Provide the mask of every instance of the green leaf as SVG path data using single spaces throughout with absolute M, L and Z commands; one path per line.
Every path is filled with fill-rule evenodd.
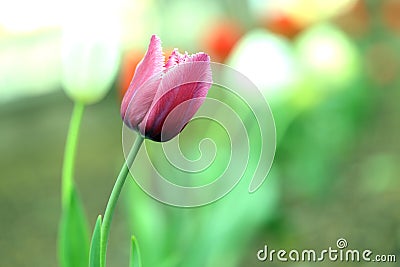
M 84 214 L 82 204 L 74 187 L 68 204 L 63 207 L 60 226 L 59 247 L 60 263 L 61 267 L 88 267 L 89 243 L 89 239 L 87 227 L 87 221 Z
M 93 233 L 91 243 L 90 250 L 89 263 L 89 267 L 100 267 L 100 253 L 101 233 L 101 215 L 99 215 L 96 222 Z
M 139 247 L 137 243 L 136 238 L 133 236 L 132 235 L 131 241 L 132 243 L 131 250 L 130 267 L 140 267 L 142 266 L 141 261 L 141 259 Z

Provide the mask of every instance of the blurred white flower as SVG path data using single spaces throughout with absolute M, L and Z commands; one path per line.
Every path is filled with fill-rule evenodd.
M 89 1 L 83 1 L 69 4 L 66 8 L 65 17 L 63 25 L 62 48 L 62 84 L 65 91 L 73 100 L 82 102 L 87 104 L 94 103 L 102 99 L 111 87 L 117 71 L 120 58 L 120 26 L 118 8 L 100 1 L 99 2 Z
M 262 92 L 268 100 L 273 100 L 288 96 L 298 80 L 297 64 L 294 52 L 290 43 L 285 39 L 269 32 L 263 29 L 256 29 L 249 32 L 237 43 L 227 61 L 227 65 L 232 67 L 248 77 Z
M 328 24 L 320 24 L 310 28 L 299 36 L 295 43 L 296 48 L 298 55 L 299 61 L 304 72 L 303 75 L 305 78 L 314 80 L 324 86 L 325 91 L 330 87 L 339 88 L 344 86 L 353 80 L 359 72 L 359 66 L 360 66 L 357 49 L 348 37 L 340 29 Z

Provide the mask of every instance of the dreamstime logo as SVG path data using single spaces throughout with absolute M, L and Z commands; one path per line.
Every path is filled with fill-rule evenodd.
M 212 62 L 213 85 L 199 110 L 179 135 L 168 142 L 158 143 L 146 139 L 137 156 L 136 160 L 130 168 L 130 172 L 137 183 L 147 194 L 159 201 L 170 205 L 182 207 L 192 207 L 205 205 L 221 198 L 227 194 L 239 183 L 242 178 L 248 179 L 248 193 L 255 192 L 263 183 L 271 167 L 275 153 L 276 141 L 275 123 L 269 106 L 264 97 L 255 85 L 244 75 L 228 66 Z M 138 134 L 124 125 L 122 131 L 123 152 L 126 158 Z M 198 99 L 191 99 L 180 104 L 171 111 L 165 120 L 164 125 L 168 125 L 168 121 L 181 114 L 192 101 L 198 101 Z M 207 82 L 199 80 L 190 82 Z M 198 62 L 192 62 L 193 66 Z
M 347 240 L 343 238 L 339 238 L 336 243 L 336 244 L 339 249 L 343 249 L 347 247 L 348 245 Z
M 348 245 L 347 239 L 339 238 L 336 243 L 336 248 L 328 247 L 330 248 L 318 251 L 313 249 L 301 250 L 292 249 L 290 251 L 282 249 L 278 250 L 269 250 L 267 245 L 262 249 L 257 252 L 257 259 L 263 262 L 268 261 L 272 262 L 277 261 L 285 262 L 289 261 L 296 262 L 321 262 L 326 260 L 334 262 L 338 261 L 343 262 L 378 262 L 382 263 L 387 262 L 396 262 L 396 256 L 391 254 L 387 255 L 375 255 L 371 250 L 367 249 L 362 251 L 355 249 L 347 249 Z

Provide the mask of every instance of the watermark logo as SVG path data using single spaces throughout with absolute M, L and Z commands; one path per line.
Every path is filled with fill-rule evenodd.
M 383 255 L 379 254 L 375 254 L 369 249 L 362 250 L 354 249 L 349 249 L 347 240 L 343 238 L 339 238 L 336 243 L 336 248 L 328 247 L 327 249 L 317 250 L 312 249 L 298 250 L 294 249 L 290 250 L 280 249 L 281 250 L 269 249 L 266 244 L 263 249 L 260 249 L 257 253 L 257 260 L 264 262 L 271 262 L 275 261 L 286 262 L 290 261 L 293 262 L 321 262 L 325 261 L 338 262 L 370 262 L 389 263 L 396 262 L 396 255 L 392 254 Z
M 343 238 L 339 238 L 336 243 L 336 244 L 339 249 L 343 249 L 347 247 L 348 245 L 347 240 Z
M 184 207 L 193 207 L 205 205 L 215 201 L 225 196 L 245 177 L 249 193 L 255 192 L 263 183 L 271 167 L 274 157 L 276 145 L 276 133 L 274 119 L 270 108 L 263 95 L 254 83 L 243 74 L 226 65 L 212 62 L 211 65 L 213 84 L 199 110 L 178 136 L 167 142 L 157 143 L 146 139 L 138 154 L 137 159 L 130 168 L 130 172 L 138 185 L 150 196 L 159 201 L 169 205 Z M 138 134 L 124 125 L 122 131 L 123 152 L 126 158 Z M 181 116 L 186 106 L 195 105 L 198 100 L 194 99 L 184 102 L 173 109 L 166 118 L 164 125 L 168 125 L 168 120 Z M 195 64 L 202 64 L 194 61 L 192 68 L 196 69 Z M 204 80 L 194 82 L 210 82 Z

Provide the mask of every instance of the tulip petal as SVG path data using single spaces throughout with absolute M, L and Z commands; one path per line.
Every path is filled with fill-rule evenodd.
M 168 69 L 171 67 L 175 66 L 179 61 L 179 54 L 180 54 L 176 48 L 172 51 L 172 52 L 167 61 L 165 65 L 165 68 Z
M 142 134 L 155 141 L 167 141 L 178 134 L 195 114 L 203 102 L 207 94 L 212 82 L 212 78 L 209 55 L 202 53 L 198 53 L 190 56 L 186 54 L 181 55 L 178 51 L 174 51 L 167 63 L 167 68 L 146 118 L 140 123 L 139 127 Z M 166 119 L 174 109 L 173 117 Z
M 138 129 L 138 124 L 143 120 L 151 105 L 160 83 L 164 67 L 164 58 L 161 45 L 161 40 L 156 35 L 152 35 L 148 49 L 142 61 L 138 64 L 133 78 L 121 104 L 121 115 L 125 123 L 132 129 Z
M 180 63 L 184 63 L 185 61 L 189 60 L 190 56 L 186 53 L 184 54 L 180 54 L 178 50 L 178 49 L 175 48 L 169 57 L 166 63 L 165 68 L 168 69 L 175 66 L 176 65 Z

